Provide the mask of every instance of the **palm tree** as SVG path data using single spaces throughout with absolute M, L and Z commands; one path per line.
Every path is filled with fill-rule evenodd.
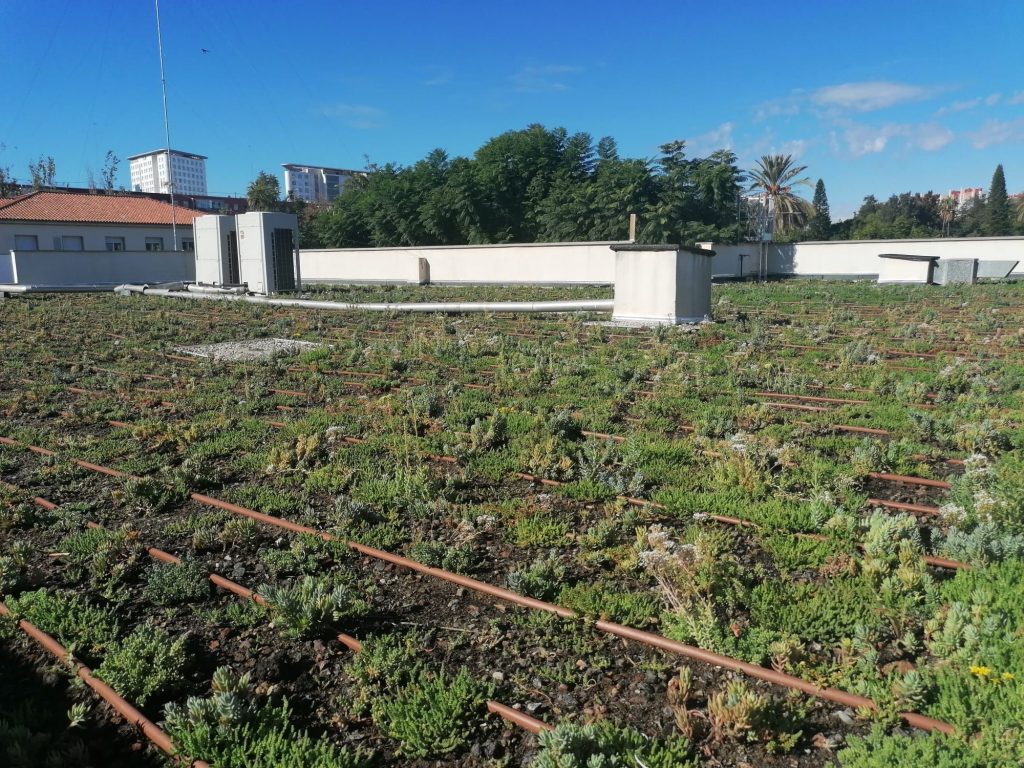
M 806 170 L 806 166 L 795 166 L 791 155 L 767 155 L 761 157 L 755 169 L 750 172 L 751 183 L 750 191 L 758 194 L 767 206 L 772 224 L 772 232 L 776 235 L 804 226 L 813 214 L 814 210 L 811 203 L 794 192 L 793 188 L 799 185 L 812 187 L 809 177 L 795 178 Z
M 958 204 L 955 198 L 949 197 L 945 197 L 940 201 L 939 208 L 939 215 L 943 225 L 943 237 L 950 237 L 951 226 L 956 217 L 958 210 Z

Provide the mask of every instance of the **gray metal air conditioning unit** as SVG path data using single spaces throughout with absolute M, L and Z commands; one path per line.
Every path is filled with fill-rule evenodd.
M 193 224 L 195 242 L 196 278 L 197 283 L 223 286 L 241 284 L 237 231 L 235 217 L 228 215 L 204 215 L 195 218 Z
M 268 294 L 301 290 L 301 280 L 298 251 L 298 231 L 297 216 L 293 214 L 262 212 L 249 212 L 235 217 L 238 236 L 240 278 L 252 293 Z

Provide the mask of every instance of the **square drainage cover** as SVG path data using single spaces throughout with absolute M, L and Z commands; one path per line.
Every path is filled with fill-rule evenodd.
M 211 359 L 215 361 L 246 361 L 271 358 L 296 354 L 322 345 L 306 341 L 275 338 L 265 338 L 241 341 L 233 341 L 176 348 L 175 351 L 182 354 Z

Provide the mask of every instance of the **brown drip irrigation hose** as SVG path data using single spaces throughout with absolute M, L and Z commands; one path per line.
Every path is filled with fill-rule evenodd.
M 945 481 L 911 476 L 878 472 L 869 472 L 868 476 L 875 479 L 912 485 L 945 489 L 951 489 L 951 484 Z
M 868 498 L 867 503 L 872 505 L 930 516 L 936 516 L 940 514 L 940 508 L 935 506 L 924 505 L 873 498 Z
M 285 530 L 312 535 L 327 541 L 340 541 L 360 553 L 447 581 L 521 606 L 556 614 L 565 618 L 579 618 L 580 614 L 566 607 L 522 595 L 516 592 L 439 568 L 424 565 L 415 561 L 355 542 L 340 539 L 332 534 L 197 493 L 191 493 L 190 498 L 201 503 L 254 519 Z M 731 669 L 767 682 L 797 690 L 847 706 L 877 710 L 877 705 L 872 699 L 832 688 L 820 688 L 800 678 L 741 661 L 692 646 L 676 642 L 655 634 L 611 622 L 599 620 L 594 622 L 594 626 L 602 631 L 686 657 Z M 956 730 L 951 724 L 914 712 L 904 712 L 899 714 L 906 723 L 924 730 L 952 733 Z M 9 438 L 0 438 L 6 444 L 21 444 Z
M 552 726 L 495 700 L 488 700 L 487 705 L 488 711 L 533 734 L 553 730 Z M 268 601 L 257 592 L 211 571 L 207 571 L 207 576 L 212 583 L 244 599 L 251 600 L 261 605 L 266 605 Z M 154 547 L 145 547 L 145 551 L 154 559 L 166 563 L 178 565 L 182 563 L 181 559 L 172 554 Z M 354 637 L 345 633 L 339 633 L 335 639 L 358 654 L 362 649 L 362 643 Z M 34 497 L 35 503 L 47 509 L 55 509 L 59 506 L 41 497 Z M 94 522 L 86 522 L 87 527 L 94 529 L 104 529 L 101 525 Z M 205 763 L 193 763 L 196 768 L 201 768 Z M 0 602 L 0 608 L 4 607 Z
M 857 405 L 869 404 L 870 401 L 861 399 L 851 399 L 803 395 L 763 391 L 753 392 L 756 397 L 764 397 L 788 400 L 794 400 L 838 404 L 859 404 Z
M 20 619 L 17 623 L 19 628 L 40 646 L 59 660 L 70 664 L 75 674 L 129 723 L 139 729 L 152 744 L 172 757 L 176 755 L 177 750 L 167 734 L 103 681 L 93 675 L 92 670 L 72 655 L 67 649 L 51 636 L 24 619 Z M 200 760 L 190 762 L 191 768 L 210 768 L 209 764 Z M 12 616 L 11 611 L 4 603 L 0 601 L 0 616 Z
M 832 688 L 821 688 L 799 678 L 674 641 L 656 634 L 599 619 L 593 623 L 595 627 L 607 633 L 667 651 L 674 654 L 730 669 L 770 683 L 793 689 L 855 708 L 877 709 L 877 704 L 871 699 Z M 343 541 L 349 547 L 366 555 L 398 565 L 525 607 L 548 612 L 567 618 L 580 618 L 576 611 L 438 568 L 424 565 L 415 561 L 354 542 L 346 542 L 328 533 L 198 494 L 191 494 L 193 499 L 288 530 L 315 535 L 326 540 Z M 926 730 L 952 733 L 956 730 L 951 724 L 916 713 L 907 712 L 899 714 L 910 725 Z
M 532 717 L 520 711 L 494 700 L 488 700 L 486 704 L 489 712 L 497 715 L 509 722 L 533 734 L 555 730 L 552 726 L 538 719 Z M 349 635 L 342 633 L 337 636 L 337 640 L 355 653 L 361 653 L 363 645 L 359 640 Z

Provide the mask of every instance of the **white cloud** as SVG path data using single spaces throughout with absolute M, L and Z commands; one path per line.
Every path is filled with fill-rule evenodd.
M 933 123 L 911 126 L 908 136 L 908 146 L 926 151 L 937 151 L 952 142 L 954 138 L 954 133 L 946 127 Z
M 844 114 L 871 112 L 906 103 L 929 99 L 945 90 L 946 86 L 927 86 L 888 81 L 861 81 L 825 86 L 812 90 L 798 89 L 791 92 L 788 96 L 763 102 L 755 107 L 755 121 L 761 121 L 774 117 L 796 115 L 808 107 L 812 107 L 826 116 L 834 117 Z
M 902 139 L 904 148 L 926 151 L 936 151 L 948 145 L 955 137 L 952 131 L 936 123 L 910 124 L 889 123 L 881 126 L 870 126 L 854 123 L 847 123 L 843 132 L 843 139 L 849 152 L 855 156 L 861 156 L 880 153 L 886 150 L 894 139 Z
M 730 122 L 726 122 L 709 131 L 685 140 L 689 154 L 696 156 L 702 156 L 721 149 L 732 149 L 734 124 Z
M 849 112 L 867 112 L 887 108 L 903 103 L 923 100 L 933 96 L 940 91 L 935 87 L 885 81 L 865 81 L 828 86 L 817 89 L 810 96 L 811 101 L 819 106 L 830 107 Z
M 356 105 L 344 103 L 322 106 L 319 111 L 323 116 L 340 120 L 350 127 L 361 130 L 367 130 L 381 127 L 384 116 L 383 110 L 367 105 Z
M 1015 105 L 1024 104 L 1024 91 L 1018 91 L 1008 97 L 1006 103 L 1010 105 Z
M 452 81 L 454 74 L 452 70 L 447 68 L 443 68 L 435 71 L 427 80 L 423 81 L 423 85 L 430 87 L 435 87 L 445 85 Z
M 970 110 L 974 109 L 982 103 L 981 97 L 977 97 L 969 100 L 956 101 L 937 110 L 935 116 L 941 116 L 952 113 Z
M 988 120 L 976 131 L 967 134 L 973 146 L 978 149 L 982 149 L 999 144 L 1024 141 L 1024 117 L 1009 121 L 994 119 Z
M 763 121 L 773 117 L 779 117 L 795 115 L 799 113 L 801 109 L 801 102 L 803 98 L 802 92 L 797 91 L 787 97 L 767 101 L 760 104 L 755 107 L 755 121 Z
M 568 81 L 572 75 L 580 74 L 584 71 L 583 67 L 572 65 L 545 65 L 537 66 L 532 65 L 523 67 L 509 78 L 514 90 L 521 92 L 558 92 L 568 90 Z
M 990 94 L 986 97 L 977 97 L 970 99 L 952 102 L 952 103 L 937 110 L 935 114 L 937 117 L 952 113 L 971 110 L 983 105 L 988 107 L 992 107 L 998 105 L 1002 101 L 1003 95 L 999 92 Z
M 804 153 L 809 145 L 809 141 L 805 139 L 795 139 L 783 143 L 780 148 L 778 154 L 791 155 L 795 159 L 799 159 Z

